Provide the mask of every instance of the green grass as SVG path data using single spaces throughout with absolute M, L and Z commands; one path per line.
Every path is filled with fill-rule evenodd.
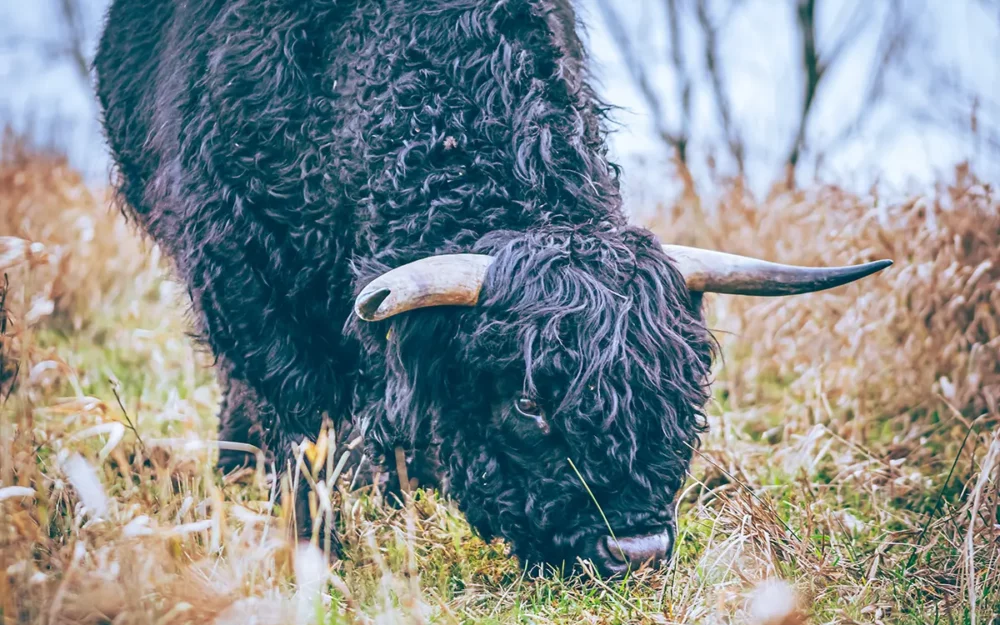
M 920 584 L 927 582 L 913 571 L 960 558 L 956 550 L 939 543 L 919 549 L 914 565 L 907 567 L 909 549 L 893 537 L 919 529 L 939 498 L 945 511 L 955 508 L 974 469 L 965 462 L 946 486 L 939 471 L 958 450 L 948 431 L 926 442 L 938 460 L 926 485 L 873 488 L 872 476 L 880 473 L 890 485 L 894 474 L 866 456 L 879 457 L 898 432 L 892 425 L 872 429 L 867 452 L 826 434 L 814 445 L 804 446 L 800 432 L 769 444 L 762 433 L 782 423 L 775 412 L 761 422 L 734 424 L 707 437 L 681 509 L 677 551 L 671 569 L 614 582 L 562 578 L 554 572 L 542 578 L 527 578 L 498 541 L 487 545 L 475 536 L 453 505 L 432 492 L 419 490 L 407 507 L 396 508 L 368 489 L 338 496 L 347 557 L 335 566 L 351 597 L 334 590 L 323 619 L 330 624 L 396 614 L 436 622 L 487 623 L 548 623 L 719 622 L 726 610 L 739 614 L 741 599 L 755 582 L 771 575 L 792 581 L 809 600 L 808 611 L 816 623 L 872 619 L 874 605 L 899 623 L 922 622 L 941 611 L 940 602 Z M 100 420 L 126 422 L 116 391 L 142 439 L 212 434 L 216 391 L 205 361 L 185 337 L 180 317 L 150 327 L 151 316 L 128 320 L 110 318 L 77 334 L 45 329 L 33 337 L 37 349 L 63 361 L 72 372 L 30 405 L 36 430 L 51 432 L 92 460 L 107 440 L 99 436 L 72 446 L 66 441 L 78 427 L 67 427 L 60 397 L 89 396 L 101 399 Z M 111 458 L 101 471 L 108 496 L 121 502 L 121 520 L 136 516 L 129 506 L 176 525 L 205 518 L 184 507 L 184 500 L 220 497 L 226 503 L 259 508 L 270 496 L 263 484 L 225 484 L 211 469 L 211 454 L 166 458 L 165 469 L 135 470 L 127 478 Z M 44 530 L 56 544 L 67 544 L 80 529 L 70 505 L 71 495 L 64 492 L 47 512 Z M 182 539 L 173 549 L 180 562 L 231 556 L 211 551 L 211 540 L 201 536 Z M 58 475 L 53 448 L 40 441 L 36 470 L 42 475 Z M 136 435 L 130 431 L 116 451 L 135 466 L 142 451 Z M 29 409 L 17 395 L 5 408 L 15 413 Z M 950 616 L 960 623 L 968 620 L 956 606 Z M 846 527 L 841 514 L 848 513 L 856 527 Z M 407 532 L 407 517 L 415 523 L 415 534 Z M 883 559 L 871 578 L 874 558 Z M 846 478 L 853 467 L 864 475 Z M 991 588 L 983 600 L 997 600 Z M 824 456 L 817 452 L 831 441 Z

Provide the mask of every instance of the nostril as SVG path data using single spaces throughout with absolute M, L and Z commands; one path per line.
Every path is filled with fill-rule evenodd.
M 614 562 L 618 564 L 628 564 L 630 559 L 624 551 L 624 549 L 616 539 L 610 536 L 604 536 L 604 547 L 610 558 Z

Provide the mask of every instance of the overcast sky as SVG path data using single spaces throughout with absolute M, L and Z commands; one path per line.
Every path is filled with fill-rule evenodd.
M 76 164 L 97 182 L 107 178 L 107 157 L 96 122 L 97 112 L 90 90 L 68 62 L 53 61 L 60 38 L 55 0 L 0 2 L 0 120 L 32 128 L 39 137 L 56 136 Z M 745 0 L 728 20 L 721 52 L 735 115 L 754 154 L 747 168 L 758 192 L 772 179 L 786 150 L 797 118 L 798 54 L 794 35 L 792 3 L 787 0 Z M 917 103 L 931 111 L 960 110 L 968 103 L 935 101 L 942 95 L 932 88 L 896 85 L 899 104 L 880 107 L 869 127 L 823 162 L 822 179 L 865 189 L 876 175 L 890 188 L 927 184 L 963 158 L 978 159 L 981 170 L 1000 171 L 996 159 L 964 135 L 910 119 L 901 108 Z M 621 109 L 614 114 L 618 124 L 611 142 L 615 158 L 624 164 L 627 195 L 633 204 L 645 204 L 669 197 L 677 189 L 664 174 L 666 150 L 654 137 L 649 112 L 632 83 L 593 0 L 581 0 L 581 15 L 587 25 L 592 66 L 604 98 Z M 996 103 L 1000 88 L 1000 3 L 983 0 L 900 0 L 921 7 L 921 18 L 914 32 L 923 51 L 954 75 Z M 857 113 L 879 35 L 874 27 L 860 33 L 824 85 L 810 134 L 820 139 L 834 135 Z M 674 78 L 667 60 L 665 33 L 654 26 L 663 23 L 662 0 L 619 0 L 616 5 L 629 28 L 641 39 L 644 52 L 664 62 L 655 65 L 653 75 L 667 105 L 662 113 L 669 121 L 677 118 Z M 696 93 L 693 114 L 707 144 L 722 139 L 711 100 Z M 818 41 L 830 40 L 844 18 L 837 2 L 825 2 L 819 16 Z M 84 18 L 89 47 L 96 43 L 106 0 L 85 0 Z M 691 58 L 700 58 L 694 37 L 690 38 Z M 703 145 L 695 144 L 692 159 L 703 158 Z M 870 0 L 887 8 L 889 0 Z M 989 108 L 981 114 L 999 113 Z
M 800 92 L 799 43 L 795 36 L 793 2 L 786 0 L 743 0 L 727 24 L 720 57 L 736 118 L 745 131 L 748 147 L 758 155 L 748 163 L 748 171 L 759 192 L 781 164 L 798 118 Z M 923 108 L 943 115 L 971 112 L 971 103 L 961 102 L 934 87 L 934 82 L 891 80 L 885 86 L 891 97 L 873 111 L 869 125 L 822 163 L 822 179 L 865 190 L 876 176 L 889 188 L 903 189 L 921 186 L 950 171 L 959 160 L 970 157 L 982 170 L 1000 173 L 1000 162 L 964 135 L 912 119 L 909 108 Z M 919 65 L 927 59 L 989 101 L 994 125 L 1000 118 L 1000 3 L 995 0 L 901 0 L 903 6 L 917 13 L 911 32 L 915 50 L 908 60 Z M 623 157 L 663 161 L 661 145 L 655 140 L 650 119 L 592 2 L 587 2 L 584 10 L 596 72 L 610 101 L 630 109 L 617 115 L 624 126 L 613 143 Z M 809 135 L 821 146 L 857 115 L 873 63 L 880 32 L 878 19 L 858 30 L 856 39 L 829 73 L 819 92 Z M 619 13 L 630 22 L 633 34 L 648 30 L 653 46 L 642 51 L 662 60 L 655 78 L 670 105 L 676 91 L 666 49 L 666 29 L 655 26 L 665 23 L 661 0 L 619 0 Z M 819 1 L 817 36 L 821 55 L 838 36 L 853 2 Z M 715 126 L 715 141 L 723 141 L 712 102 L 704 93 L 694 101 L 695 126 Z M 884 16 L 890 0 L 871 0 L 876 18 Z M 684 45 L 691 59 L 702 53 L 692 35 Z M 643 185 L 632 192 L 656 194 L 649 175 Z M 676 105 L 664 111 L 667 118 L 678 114 Z

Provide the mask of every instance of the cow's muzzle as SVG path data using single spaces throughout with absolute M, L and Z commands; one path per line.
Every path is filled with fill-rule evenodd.
M 605 574 L 614 575 L 637 570 L 646 566 L 657 568 L 668 562 L 674 546 L 673 530 L 669 528 L 654 533 L 629 536 L 614 536 L 606 535 L 598 538 L 596 548 L 596 563 Z

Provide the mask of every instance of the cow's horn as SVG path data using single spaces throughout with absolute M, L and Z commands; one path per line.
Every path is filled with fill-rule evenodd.
M 364 321 L 378 321 L 418 308 L 449 305 L 460 306 L 475 306 L 489 266 L 494 261 L 489 255 L 469 254 L 450 254 L 427 257 L 395 268 L 379 276 L 366 285 L 355 301 L 355 313 Z
M 891 265 L 891 260 L 880 260 L 859 265 L 840 267 L 805 267 L 780 264 L 727 253 L 676 245 L 664 245 L 663 249 L 684 277 L 687 287 L 692 291 L 761 296 L 780 296 L 820 291 L 849 283 L 877 272 Z M 426 257 L 388 271 L 367 284 L 355 300 L 355 313 L 363 320 L 376 321 L 419 308 L 448 305 L 461 306 L 476 306 L 488 268 L 494 260 L 491 256 L 475 254 L 450 254 Z
M 892 260 L 880 260 L 858 265 L 838 267 L 805 267 L 780 264 L 727 253 L 676 245 L 664 245 L 663 249 L 684 277 L 689 290 L 693 291 L 758 296 L 779 296 L 815 292 L 847 284 L 877 272 L 891 265 Z

